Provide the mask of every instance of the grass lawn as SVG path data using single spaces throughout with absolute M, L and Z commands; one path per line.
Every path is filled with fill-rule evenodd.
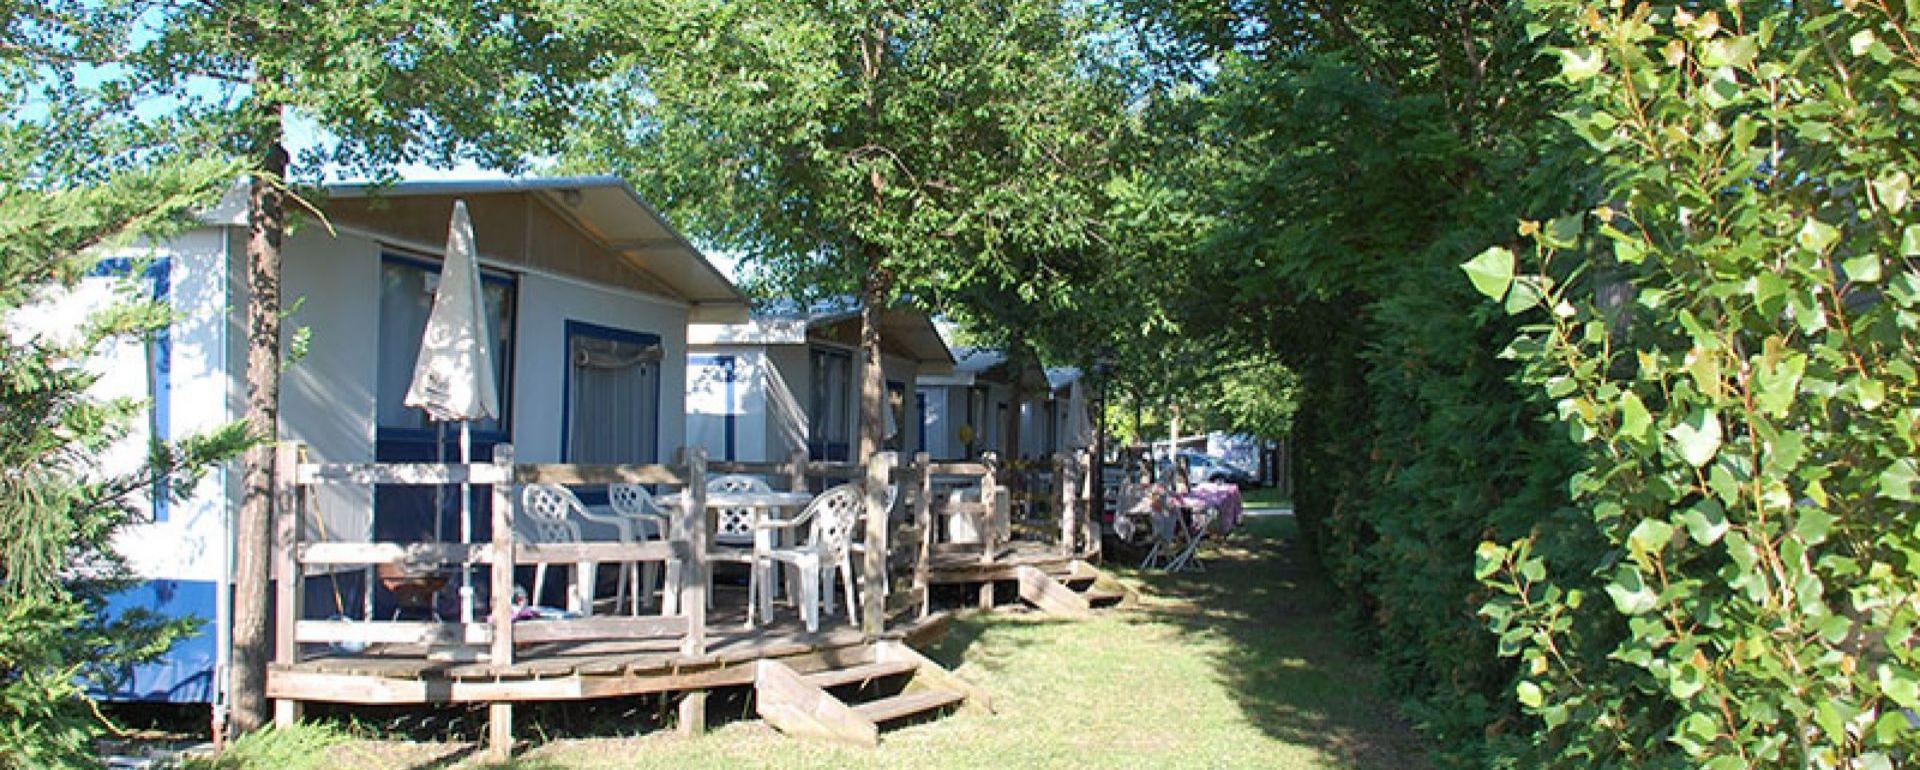
M 515 768 L 879 767 L 919 768 L 1126 767 L 1395 768 L 1422 766 L 1419 743 L 1377 692 L 1372 666 L 1349 654 L 1331 618 L 1334 598 L 1317 576 L 1303 568 L 1293 542 L 1291 516 L 1252 517 L 1240 533 L 1212 550 L 1207 572 L 1174 576 L 1118 570 L 1143 590 L 1143 605 L 1130 611 L 1108 611 L 1092 621 L 1066 622 L 1023 611 L 962 615 L 933 656 L 992 693 L 996 715 L 961 714 L 887 732 L 875 751 L 828 746 L 786 738 L 758 721 L 733 721 L 692 740 L 652 727 L 640 735 L 554 740 L 522 745 Z M 297 751 L 328 766 L 389 768 L 466 767 L 475 762 L 465 745 L 337 738 L 324 752 Z M 272 770 L 295 770 L 301 761 L 267 760 Z M 616 721 L 600 731 L 608 736 L 621 732 Z

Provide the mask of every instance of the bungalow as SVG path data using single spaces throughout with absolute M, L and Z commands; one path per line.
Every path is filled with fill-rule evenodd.
M 951 373 L 922 376 L 918 379 L 916 399 L 925 405 L 921 417 L 926 450 L 937 460 L 962 460 L 977 457 L 981 452 L 994 451 L 1007 460 L 1019 456 L 1010 444 L 1013 425 L 1010 415 L 1030 413 L 1029 404 L 1035 399 L 1045 400 L 1051 389 L 1046 372 L 1035 362 L 1014 367 L 1001 351 L 984 348 L 961 348 L 955 351 L 956 362 Z M 1023 417 L 1021 447 L 1030 447 L 1025 437 L 1029 420 Z M 1020 406 L 1015 406 L 1016 383 L 1018 387 Z
M 687 431 L 688 444 L 704 446 L 713 458 L 747 462 L 781 461 L 802 448 L 815 460 L 850 461 L 859 432 L 859 396 L 864 367 L 859 348 L 860 311 L 841 307 L 798 313 L 763 313 L 740 323 L 695 323 L 688 328 Z M 890 308 L 880 312 L 881 366 L 889 407 L 883 448 L 910 453 L 925 450 L 918 403 L 909 403 L 913 385 L 919 377 L 952 372 L 954 357 L 925 312 L 907 308 Z
M 418 411 L 402 405 L 431 303 L 454 200 L 466 200 L 474 226 L 503 415 L 474 426 L 475 457 L 487 457 L 494 445 L 511 442 L 522 461 L 649 462 L 664 459 L 684 443 L 688 323 L 744 322 L 749 306 L 734 285 L 623 182 L 611 176 L 331 187 L 321 205 L 326 221 L 303 220 L 284 242 L 283 282 L 291 363 L 283 376 L 279 437 L 304 443 L 313 459 L 325 462 L 406 461 L 458 456 L 450 440 Z M 74 296 L 104 298 L 107 275 L 145 266 L 139 278 L 180 317 L 145 348 L 117 351 L 102 388 L 148 394 L 155 404 L 144 435 L 179 439 L 236 419 L 245 411 L 245 196 L 236 193 L 203 215 L 200 228 L 109 261 Z M 200 634 L 177 644 L 162 661 L 127 671 L 108 699 L 210 702 L 225 679 L 233 518 L 240 496 L 238 468 L 227 468 L 182 500 L 151 500 L 150 520 L 125 530 L 117 547 L 144 582 L 114 599 L 110 612 L 136 608 L 211 621 Z M 307 536 L 337 540 L 419 541 L 458 538 L 457 503 L 429 489 L 395 490 L 331 484 L 311 505 Z M 321 616 L 362 614 L 360 572 L 308 577 L 309 609 Z M 488 538 L 487 496 L 477 494 L 476 538 Z M 50 314 L 85 312 L 71 302 Z
M 1086 408 L 1087 398 L 1079 369 L 1067 367 L 1046 368 L 1047 390 L 1043 393 L 1030 394 L 1021 404 L 1021 457 L 1041 458 L 1091 445 L 1091 425 L 1080 411 Z

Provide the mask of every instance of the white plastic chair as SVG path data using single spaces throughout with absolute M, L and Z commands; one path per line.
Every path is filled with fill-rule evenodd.
M 562 486 L 547 484 L 532 484 L 523 488 L 520 515 L 515 518 L 517 534 L 531 543 L 577 543 L 583 540 L 577 517 L 590 518 L 588 510 L 571 491 Z M 567 610 L 591 616 L 593 608 L 594 579 L 598 564 L 591 561 L 576 562 L 573 584 L 568 592 Z M 538 604 L 543 589 L 547 564 L 536 565 L 531 603 Z
M 615 513 L 631 525 L 631 530 L 623 531 L 623 542 L 666 541 L 671 519 L 643 486 L 633 484 L 616 483 L 608 485 L 609 502 Z M 642 562 L 641 570 L 635 570 L 631 563 L 623 565 L 622 574 L 623 587 L 628 580 L 633 580 L 633 613 L 637 614 L 640 607 L 652 608 L 654 592 L 660 590 L 658 565 L 653 561 Z M 678 587 L 681 567 L 678 560 L 668 560 L 667 565 L 667 578 L 670 585 Z
M 852 534 L 864 506 L 863 492 L 859 484 L 845 484 L 832 488 L 815 498 L 792 520 L 762 520 L 754 525 L 763 529 L 787 529 L 809 524 L 808 541 L 789 548 L 767 548 L 756 554 L 756 569 L 770 571 L 777 562 L 791 565 L 800 572 L 798 605 L 807 630 L 814 633 L 819 628 L 823 593 L 832 593 L 831 581 L 836 573 L 843 574 L 849 617 L 857 604 L 850 560 Z M 771 598 L 762 581 L 753 581 L 751 591 L 756 594 L 749 601 L 759 601 L 764 613 L 771 614 Z
M 886 486 L 883 497 L 882 507 L 889 519 L 887 526 L 891 526 L 897 506 L 901 498 L 899 484 Z M 850 535 L 849 549 L 851 553 L 865 555 L 866 545 L 863 537 Z M 863 524 L 866 511 L 863 498 L 859 516 L 854 527 L 855 535 L 864 534 Z M 832 591 L 828 591 L 824 596 L 827 614 L 834 612 L 834 600 Z M 889 577 L 883 567 L 881 578 L 883 592 L 891 593 Z M 855 577 L 849 569 L 839 573 L 840 578 L 851 584 Z M 836 565 L 833 569 L 840 570 Z M 850 615 L 852 611 L 851 605 L 849 611 Z
M 755 517 L 753 508 L 715 508 L 718 519 L 713 538 L 717 544 L 750 547 L 753 541 L 753 521 Z M 772 492 L 767 482 L 760 478 L 746 475 L 732 474 L 714 477 L 707 482 L 708 494 L 759 494 Z
M 708 550 L 708 562 L 721 561 L 752 564 L 754 560 L 752 549 L 754 542 L 756 511 L 752 506 L 731 508 L 713 508 L 716 524 L 713 536 L 715 547 Z M 738 474 L 729 474 L 710 478 L 706 485 L 708 494 L 763 494 L 772 492 L 771 488 L 762 478 Z M 712 571 L 710 567 L 706 576 L 707 589 L 706 594 L 709 607 L 713 607 Z M 758 578 L 757 571 L 750 567 L 750 581 Z M 751 619 L 752 600 L 749 596 L 749 623 Z

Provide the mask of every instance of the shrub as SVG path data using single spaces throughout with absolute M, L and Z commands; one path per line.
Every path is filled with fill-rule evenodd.
M 1512 695 L 1533 718 L 1530 764 L 1563 766 L 1884 768 L 1913 761 L 1919 748 L 1920 666 L 1912 641 L 1920 614 L 1920 509 L 1916 505 L 1920 450 L 1920 220 L 1911 203 L 1920 25 L 1911 8 L 1884 2 L 1675 6 L 1550 1 L 1534 4 L 1543 25 L 1569 31 L 1556 53 L 1573 100 L 1563 118 L 1586 140 L 1606 182 L 1592 209 L 1521 227 L 1529 258 L 1495 247 L 1465 265 L 1476 286 L 1530 323 L 1508 348 L 1581 450 L 1570 515 L 1542 518 L 1531 537 L 1482 543 L 1476 573 L 1495 596 L 1481 609 L 1505 654 L 1522 663 Z M 1570 547 L 1553 527 L 1592 536 Z

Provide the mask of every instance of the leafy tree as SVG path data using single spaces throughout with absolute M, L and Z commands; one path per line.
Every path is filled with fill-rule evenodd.
M 1092 24 L 1073 4 L 1044 0 L 878 0 L 824 5 L 783 0 L 651 0 L 608 4 L 598 23 L 624 32 L 622 71 L 607 83 L 596 110 L 576 134 L 568 156 L 571 164 L 616 169 L 714 246 L 741 254 L 761 282 L 790 294 L 857 293 L 864 309 L 861 455 L 879 446 L 884 389 L 879 374 L 877 310 L 902 297 L 993 315 L 991 304 L 1033 301 L 1054 284 L 1043 266 L 1093 244 L 1099 168 L 1106 140 L 1121 125 L 1105 71 L 1082 47 Z
M 252 174 L 248 207 L 248 425 L 259 438 L 276 435 L 281 357 L 280 247 L 286 231 L 290 173 L 303 167 L 313 176 L 326 164 L 378 176 L 402 161 L 446 163 L 462 158 L 501 168 L 518 168 L 555 136 L 599 55 L 591 30 L 573 24 L 565 5 L 537 0 L 489 0 L 485 2 L 328 0 L 294 3 L 271 0 L 213 0 L 188 6 L 155 0 L 52 0 L 9 9 L 3 20 L 11 54 L 22 57 L 36 77 L 66 85 L 78 108 L 154 116 L 144 137 L 156 148 L 184 146 L 209 157 L 243 159 Z M 237 525 L 232 727 L 242 733 L 265 720 L 264 676 L 267 659 L 267 584 L 271 479 L 270 447 L 263 445 L 248 454 L 243 479 L 244 499 Z M 290 158 L 285 146 L 288 122 L 294 115 L 309 121 L 324 138 L 305 158 Z M 138 164 L 144 153 L 133 152 L 125 160 Z
M 1206 336 L 1221 353 L 1192 367 L 1214 382 L 1227 362 L 1272 360 L 1299 375 L 1298 404 L 1292 423 L 1296 513 L 1325 568 L 1349 593 L 1352 619 L 1379 651 L 1393 687 L 1449 763 L 1483 767 L 1505 749 L 1500 723 L 1514 711 L 1505 698 L 1512 671 L 1473 612 L 1480 587 L 1469 570 L 1472 550 L 1489 531 L 1518 535 L 1563 498 L 1568 450 L 1499 356 L 1515 322 L 1480 310 L 1454 266 L 1482 244 L 1510 230 L 1515 213 L 1561 208 L 1578 199 L 1589 175 L 1559 151 L 1567 142 L 1538 86 L 1551 74 L 1512 3 L 1385 1 L 1264 5 L 1124 2 L 1146 61 L 1147 119 L 1166 134 L 1126 183 L 1114 220 L 1130 225 L 1121 242 L 1141 245 L 1161 261 L 1153 311 L 1142 315 L 1174 338 Z M 1133 334 L 1146 348 L 1145 361 L 1168 361 L 1151 334 Z
M 111 473 L 99 467 L 98 454 L 129 436 L 130 424 L 152 406 L 145 400 L 100 398 L 90 392 L 99 370 L 90 364 L 104 347 L 151 334 L 171 323 L 174 311 L 128 286 L 117 302 L 96 310 L 70 335 L 34 333 L 12 323 L 0 325 L 0 765 L 42 767 L 93 766 L 91 739 L 103 726 L 85 692 L 88 684 L 107 685 L 118 671 L 161 654 L 196 623 L 132 610 L 109 620 L 102 612 L 106 596 L 125 586 L 126 575 L 110 541 L 119 530 L 143 516 L 136 502 L 154 494 L 187 495 L 204 470 L 244 449 L 248 438 L 239 424 L 176 444 L 154 441 L 145 467 Z M 139 238 L 159 238 L 191 223 L 193 208 L 215 198 L 237 170 L 227 163 L 167 161 L 147 171 L 111 169 L 115 140 L 127 134 L 93 125 L 90 148 L 103 154 L 61 156 L 47 140 L 80 114 L 29 124 L 0 124 L 0 179 L 0 229 L 0 319 L 44 312 L 43 305 L 77 284 L 102 256 Z M 9 81 L 15 105 L 37 92 L 22 78 Z M 18 59 L 0 56 L 0 64 L 18 76 Z

